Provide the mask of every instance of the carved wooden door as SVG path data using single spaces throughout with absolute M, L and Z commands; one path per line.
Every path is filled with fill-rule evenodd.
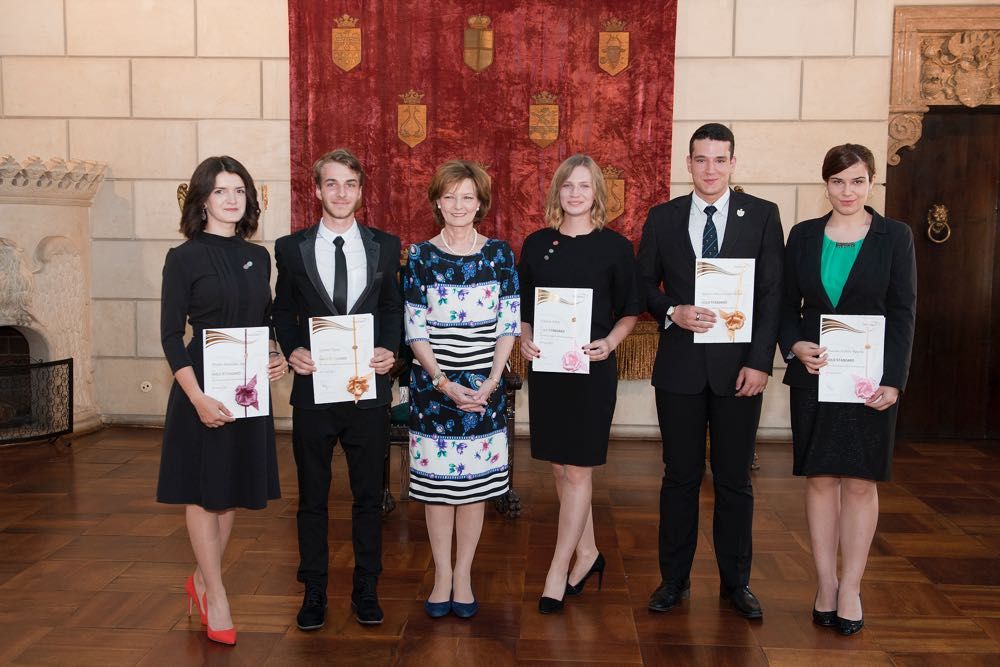
M 887 170 L 886 215 L 909 223 L 914 233 L 918 273 L 918 297 L 916 330 L 910 379 L 900 405 L 899 433 L 913 437 L 1000 438 L 1000 235 L 997 231 L 1000 188 L 1000 113 L 994 110 L 948 109 L 935 108 L 924 116 L 922 136 L 913 151 L 900 151 L 901 163 Z M 936 203 L 947 208 L 948 225 L 929 226 L 927 214 Z

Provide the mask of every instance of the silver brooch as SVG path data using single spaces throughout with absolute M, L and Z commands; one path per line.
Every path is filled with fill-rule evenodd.
M 249 261 L 244 264 L 242 268 L 246 270 L 250 269 L 253 265 L 253 261 Z
M 736 211 L 738 217 L 744 217 L 745 213 L 744 209 L 741 208 Z

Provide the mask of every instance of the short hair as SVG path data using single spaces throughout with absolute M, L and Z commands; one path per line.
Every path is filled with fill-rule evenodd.
M 824 158 L 821 171 L 822 179 L 826 181 L 833 176 L 858 163 L 863 163 L 868 170 L 869 180 L 873 180 L 876 172 L 874 155 L 871 150 L 862 145 L 848 143 L 832 147 L 826 154 Z
M 693 145 L 696 140 L 701 140 L 705 139 L 719 141 L 726 141 L 730 143 L 730 157 L 735 156 L 735 138 L 733 133 L 727 126 L 717 123 L 709 123 L 701 126 L 693 133 L 689 141 L 689 157 L 693 152 Z
M 355 155 L 345 148 L 338 148 L 321 156 L 313 165 L 313 174 L 316 187 L 321 186 L 322 172 L 324 166 L 331 162 L 339 163 L 347 167 L 358 175 L 359 186 L 363 187 L 365 178 L 364 170 L 360 161 Z
M 561 163 L 554 174 L 547 195 L 545 205 L 545 221 L 550 228 L 557 229 L 561 226 L 564 215 L 560 199 L 560 190 L 576 167 L 582 166 L 588 169 L 592 179 L 594 191 L 594 200 L 591 210 L 591 220 L 596 229 L 602 229 L 607 221 L 607 187 L 602 171 L 590 156 L 583 154 L 575 154 Z
M 481 166 L 473 162 L 459 159 L 446 162 L 437 168 L 428 187 L 428 199 L 432 205 L 432 210 L 435 220 L 439 226 L 443 227 L 445 223 L 443 214 L 435 203 L 451 189 L 466 179 L 472 180 L 479 203 L 479 207 L 474 216 L 473 224 L 477 225 L 487 213 L 491 204 L 491 178 Z
M 203 209 L 208 198 L 214 189 L 217 175 L 224 172 L 234 174 L 242 179 L 246 193 L 246 208 L 243 216 L 236 226 L 236 235 L 241 238 L 250 238 L 257 231 L 260 208 L 257 198 L 257 191 L 252 178 L 246 168 L 237 159 L 224 155 L 206 158 L 196 168 L 191 177 L 183 204 L 179 231 L 188 239 L 194 238 L 203 230 L 207 222 L 202 217 Z

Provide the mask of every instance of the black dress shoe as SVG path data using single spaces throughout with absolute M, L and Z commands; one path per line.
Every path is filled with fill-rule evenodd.
M 374 583 L 368 583 L 362 585 L 354 590 L 351 595 L 351 603 L 352 609 L 355 613 L 355 618 L 358 623 L 365 625 L 370 625 L 381 624 L 384 619 L 384 615 L 379 603 Z
M 733 609 L 746 618 L 751 619 L 757 619 L 762 618 L 762 609 L 759 601 L 746 585 L 727 592 L 723 587 L 720 587 L 720 598 L 724 599 L 728 599 Z
M 860 631 L 864 626 L 864 618 L 857 620 L 850 620 L 836 616 L 837 629 L 840 634 L 847 636 L 852 635 Z
M 540 613 L 545 614 L 554 613 L 563 609 L 564 607 L 564 600 L 557 600 L 553 598 L 542 596 L 539 600 L 538 608 Z
M 812 621 L 815 625 L 825 627 L 833 627 L 838 625 L 836 610 L 830 611 L 818 611 L 815 607 L 812 611 Z
M 324 626 L 327 606 L 327 597 L 325 591 L 318 586 L 311 586 L 307 585 L 302 606 L 297 616 L 297 627 L 303 631 L 311 631 L 320 629 Z
M 565 595 L 576 596 L 581 594 L 588 579 L 594 574 L 598 573 L 598 590 L 601 590 L 603 582 L 603 576 L 606 565 L 606 561 L 602 554 L 599 552 L 593 564 L 584 577 L 576 585 L 570 584 L 567 579 Z
M 689 598 L 690 594 L 690 579 L 688 578 L 681 582 L 662 582 L 660 586 L 652 593 L 647 607 L 651 610 L 660 612 L 667 611 L 678 605 L 683 600 Z

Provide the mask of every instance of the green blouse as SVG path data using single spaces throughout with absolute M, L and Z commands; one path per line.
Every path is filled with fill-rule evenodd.
M 821 259 L 821 280 L 824 288 L 833 306 L 837 306 L 847 279 L 860 250 L 864 239 L 860 239 L 851 244 L 837 243 L 824 235 Z

